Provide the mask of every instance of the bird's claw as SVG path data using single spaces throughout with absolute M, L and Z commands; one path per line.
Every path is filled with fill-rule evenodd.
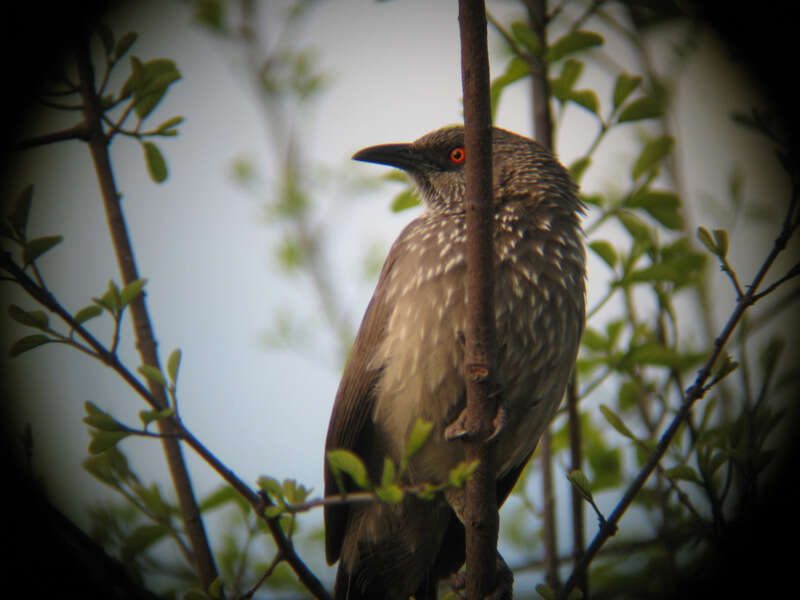
M 453 441 L 457 439 L 468 439 L 474 436 L 475 432 L 471 431 L 467 426 L 467 410 L 465 407 L 453 422 L 444 429 L 444 436 L 447 441 Z M 496 414 L 492 422 L 493 428 L 492 432 L 487 439 L 487 441 L 494 441 L 507 424 L 507 413 L 504 406 L 500 403 Z
M 484 597 L 484 600 L 511 600 L 513 597 L 513 586 L 514 578 L 512 572 L 505 562 L 501 555 L 498 552 L 496 566 L 496 582 L 495 589 L 488 595 Z M 462 593 L 466 588 L 466 572 L 460 571 L 450 576 L 450 586 L 459 598 L 463 597 Z

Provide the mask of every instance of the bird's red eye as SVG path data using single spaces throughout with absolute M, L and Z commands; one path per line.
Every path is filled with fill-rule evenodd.
M 449 157 L 452 163 L 456 164 L 460 164 L 464 162 L 466 154 L 464 148 L 460 147 L 456 147 L 450 151 Z

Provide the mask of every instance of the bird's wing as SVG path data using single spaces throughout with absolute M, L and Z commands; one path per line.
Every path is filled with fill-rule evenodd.
M 325 450 L 348 449 L 366 459 L 363 453 L 370 431 L 371 417 L 375 401 L 375 390 L 381 371 L 380 367 L 369 362 L 385 335 L 386 324 L 390 315 L 391 307 L 386 297 L 384 281 L 390 272 L 396 260 L 398 243 L 390 251 L 379 278 L 375 293 L 368 306 L 342 376 L 335 400 L 327 434 Z M 332 564 L 339 558 L 348 518 L 348 504 L 325 506 L 324 512 L 327 561 Z M 325 496 L 339 494 L 340 490 L 326 459 L 324 472 Z
M 511 468 L 509 472 L 497 480 L 496 496 L 498 508 L 502 506 L 505 501 L 510 494 L 528 462 L 533 452 L 532 450 L 519 464 Z

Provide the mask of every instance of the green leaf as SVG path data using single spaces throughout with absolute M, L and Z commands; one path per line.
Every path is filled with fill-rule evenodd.
M 260 489 L 274 499 L 282 499 L 283 491 L 283 487 L 277 479 L 267 476 L 260 476 L 257 482 Z
M 121 298 L 120 291 L 117 285 L 110 279 L 106 292 L 99 298 L 93 298 L 93 301 L 98 305 L 105 308 L 115 316 L 119 313 Z
M 285 479 L 283 486 L 284 496 L 288 499 L 290 503 L 295 504 L 305 502 L 311 491 L 303 485 L 297 483 L 296 479 Z
M 139 498 L 152 515 L 164 519 L 168 519 L 172 510 L 162 496 L 158 484 L 154 482 L 148 487 L 138 485 L 134 486 L 134 491 L 137 498 Z
M 128 32 L 122 36 L 116 44 L 114 51 L 114 61 L 118 60 L 125 55 L 138 38 L 138 34 L 134 32 Z
M 642 78 L 638 76 L 632 76 L 622 72 L 617 78 L 613 93 L 613 105 L 614 109 L 619 108 L 633 91 L 640 85 Z
M 42 334 L 34 334 L 22 338 L 16 341 L 11 347 L 9 351 L 9 356 L 13 358 L 36 347 L 55 341 L 51 338 Z
M 125 426 L 118 422 L 108 413 L 102 410 L 91 402 L 85 402 L 84 405 L 87 415 L 83 418 L 83 422 L 90 426 L 103 431 L 114 431 L 112 432 L 126 431 Z
M 702 482 L 696 471 L 688 465 L 684 464 L 665 470 L 665 475 L 669 478 L 690 481 L 702 486 Z
M 582 471 L 576 469 L 571 471 L 566 477 L 569 481 L 576 489 L 584 499 L 590 502 L 594 502 L 588 479 Z
M 92 438 L 88 450 L 90 454 L 94 455 L 99 454 L 114 447 L 118 442 L 127 437 L 131 433 L 124 431 L 106 431 L 93 429 L 89 431 Z
M 631 347 L 623 359 L 620 365 L 623 368 L 627 368 L 637 365 L 647 365 L 680 369 L 688 368 L 694 365 L 705 356 L 704 354 L 685 352 L 682 353 L 658 342 L 648 342 Z
M 24 266 L 28 266 L 40 256 L 51 249 L 63 240 L 63 236 L 59 235 L 53 235 L 36 238 L 27 242 L 23 247 L 23 262 Z
M 169 119 L 165 121 L 156 128 L 155 133 L 163 135 L 169 135 L 169 132 L 174 130 L 175 127 L 180 124 L 184 121 L 184 117 L 180 116 L 176 116 Z
M 580 76 L 584 67 L 584 63 L 574 59 L 568 59 L 563 64 L 560 75 L 550 81 L 550 90 L 553 96 L 562 103 L 569 100 L 569 95 Z
M 131 57 L 132 69 L 132 75 L 122 88 L 126 92 L 133 92 L 134 96 L 133 100 L 135 112 L 140 119 L 145 119 L 159 103 L 166 93 L 168 86 L 182 78 L 174 62 L 169 59 L 154 59 L 143 63 L 134 57 Z
M 720 251 L 713 239 L 711 235 L 706 228 L 702 227 L 697 227 L 697 238 L 712 254 L 719 255 Z
M 147 426 L 150 422 L 163 419 L 170 417 L 176 413 L 173 408 L 169 408 L 162 410 L 148 410 L 139 412 L 139 416 L 144 425 Z
M 120 292 L 120 307 L 123 308 L 139 297 L 144 286 L 147 282 L 147 278 L 139 278 L 126 285 Z
M 606 325 L 606 333 L 608 337 L 609 343 L 609 347 L 613 347 L 616 343 L 623 328 L 626 324 L 626 320 L 621 319 L 617 320 L 611 321 Z
M 714 240 L 719 252 L 718 253 L 720 257 L 724 259 L 726 258 L 729 246 L 729 243 L 727 231 L 723 229 L 714 229 L 713 234 Z
M 120 98 L 125 98 L 129 96 L 144 83 L 144 69 L 141 61 L 135 56 L 130 56 L 131 69 L 131 73 L 120 89 Z
M 350 451 L 342 449 L 335 449 L 327 451 L 327 457 L 329 465 L 334 471 L 347 473 L 358 487 L 362 489 L 370 489 L 370 484 L 365 465 L 359 457 Z
M 617 262 L 618 257 L 614 246 L 609 242 L 605 240 L 596 240 L 589 244 L 590 249 L 594 251 L 607 265 L 613 269 Z
M 102 314 L 102 308 L 96 305 L 90 305 L 83 308 L 76 313 L 73 318 L 77 324 L 81 324 Z
M 29 216 L 33 190 L 33 184 L 29 184 L 18 194 L 11 213 L 8 218 L 8 222 L 20 240 L 25 240 L 26 229 Z
M 574 59 L 568 59 L 563 64 L 559 78 L 560 84 L 569 90 L 573 89 L 584 69 L 584 62 Z
M 267 518 L 273 519 L 278 517 L 286 511 L 285 506 L 281 505 L 271 505 L 273 506 L 268 506 L 264 509 L 264 513 Z
M 585 203 L 589 205 L 601 207 L 605 206 L 608 202 L 607 203 L 606 197 L 601 194 L 586 194 L 580 193 L 579 198 Z
M 622 109 L 617 119 L 617 123 L 631 122 L 648 119 L 657 118 L 661 116 L 663 111 L 659 102 L 652 98 L 647 96 L 638 98 L 630 103 Z
M 525 22 L 519 21 L 514 21 L 510 26 L 512 35 L 517 42 L 521 45 L 529 52 L 534 55 L 539 55 L 541 51 L 541 42 L 539 37 Z
M 608 341 L 606 337 L 591 327 L 586 327 L 582 336 L 581 343 L 590 350 L 600 352 L 608 349 Z
M 415 421 L 407 441 L 404 457 L 404 462 L 406 462 L 416 454 L 427 442 L 433 430 L 433 422 L 424 420 L 418 417 Z
M 644 244 L 649 247 L 652 243 L 652 239 L 649 227 L 644 222 L 629 211 L 623 211 L 617 215 L 617 218 L 634 239 L 636 241 Z
M 599 407 L 600 411 L 612 427 L 624 436 L 632 440 L 636 440 L 636 438 L 619 416 L 606 406 L 601 404 Z
M 549 62 L 555 62 L 571 54 L 589 49 L 590 48 L 602 45 L 604 41 L 603 37 L 594 32 L 578 30 L 569 33 L 559 39 L 548 48 L 544 58 Z
M 635 181 L 641 176 L 655 168 L 671 151 L 673 146 L 674 140 L 669 136 L 661 136 L 647 142 L 636 161 L 632 170 L 632 177 Z
M 166 363 L 167 369 L 167 373 L 170 379 L 173 383 L 177 381 L 177 378 L 182 354 L 180 349 L 175 349 L 169 356 Z
M 166 382 L 164 377 L 160 369 L 154 366 L 148 365 L 142 365 L 138 367 L 137 371 L 144 376 L 149 380 L 161 386 L 165 386 Z
M 652 190 L 647 188 L 638 191 L 624 202 L 623 205 L 629 208 L 642 208 L 651 216 L 664 226 L 671 230 L 681 230 L 683 227 L 683 218 L 680 213 L 680 200 L 677 194 L 668 191 Z
M 141 278 L 133 281 L 125 286 L 120 293 L 120 307 L 122 308 L 126 306 L 140 295 L 144 286 L 147 282 L 147 278 Z
M 552 588 L 545 584 L 540 583 L 535 586 L 536 592 L 546 600 L 556 600 L 557 596 L 555 592 Z
M 193 11 L 192 20 L 218 33 L 224 33 L 226 28 L 225 17 L 227 3 L 222 0 L 205 0 L 198 2 L 192 2 Z
M 596 492 L 609 489 L 618 488 L 622 483 L 622 455 L 620 449 L 616 447 L 608 447 L 603 438 L 599 436 L 596 440 L 592 440 L 586 444 L 586 460 L 593 475 L 591 489 Z
M 83 468 L 89 473 L 104 484 L 117 488 L 120 486 L 120 481 L 107 458 L 111 453 L 106 453 L 87 457 L 82 464 Z
M 144 88 L 144 92 L 134 97 L 135 107 L 134 109 L 140 120 L 144 120 L 157 106 L 166 94 L 167 88 L 170 84 L 180 79 L 179 73 L 173 73 L 160 76 L 154 79 Z
M 385 485 L 382 485 L 374 490 L 379 499 L 390 504 L 396 504 L 402 501 L 405 495 L 403 490 L 398 484 L 389 484 Z
M 492 110 L 493 117 L 496 113 L 503 90 L 509 85 L 525 77 L 530 74 L 530 68 L 525 61 L 517 57 L 513 57 L 509 62 L 505 71 L 491 82 L 490 89 L 490 99 Z
M 584 173 L 591 163 L 591 159 L 588 157 L 585 157 L 578 159 L 571 164 L 568 169 L 571 177 L 577 184 L 581 179 Z
M 153 143 L 148 141 L 142 143 L 146 165 L 151 178 L 155 183 L 163 183 L 167 178 L 168 172 L 165 160 L 157 146 Z
M 469 478 L 478 466 L 479 462 L 478 460 L 470 462 L 462 461 L 457 466 L 450 470 L 448 477 L 448 484 L 457 488 L 463 488 Z
M 396 472 L 394 462 L 390 458 L 386 457 L 384 459 L 384 466 L 381 477 L 381 486 L 387 486 L 395 482 Z
M 679 283 L 683 281 L 685 275 L 676 269 L 673 265 L 661 262 L 634 271 L 627 274 L 625 278 L 625 283 L 662 282 L 668 282 Z
M 419 195 L 411 188 L 404 190 L 397 194 L 392 201 L 391 206 L 391 211 L 396 213 L 419 205 L 420 203 Z
M 128 562 L 164 537 L 168 532 L 167 528 L 162 525 L 143 525 L 136 528 L 122 543 L 120 551 L 122 560 Z
M 208 592 L 211 597 L 215 599 L 222 598 L 222 591 L 223 581 L 218 575 L 208 588 Z
M 585 108 L 594 114 L 597 114 L 599 107 L 599 102 L 595 92 L 592 90 L 574 90 L 569 93 L 567 97 L 571 101 Z
M 18 323 L 44 331 L 50 331 L 49 326 L 49 319 L 46 313 L 40 310 L 30 311 L 26 311 L 16 305 L 12 304 L 8 307 L 8 316 Z

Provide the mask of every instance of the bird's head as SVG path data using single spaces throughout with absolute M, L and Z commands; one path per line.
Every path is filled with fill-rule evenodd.
M 410 143 L 390 144 L 368 147 L 356 153 L 352 159 L 392 166 L 406 171 L 415 183 L 426 206 L 431 210 L 443 213 L 463 213 L 466 182 L 464 166 L 466 157 L 463 125 L 440 128 Z M 493 144 L 492 149 L 494 201 L 498 208 L 505 202 L 523 197 L 535 207 L 544 199 L 551 203 L 555 201 L 569 211 L 580 210 L 575 187 L 564 167 L 547 151 L 534 141 L 502 129 L 493 128 Z

